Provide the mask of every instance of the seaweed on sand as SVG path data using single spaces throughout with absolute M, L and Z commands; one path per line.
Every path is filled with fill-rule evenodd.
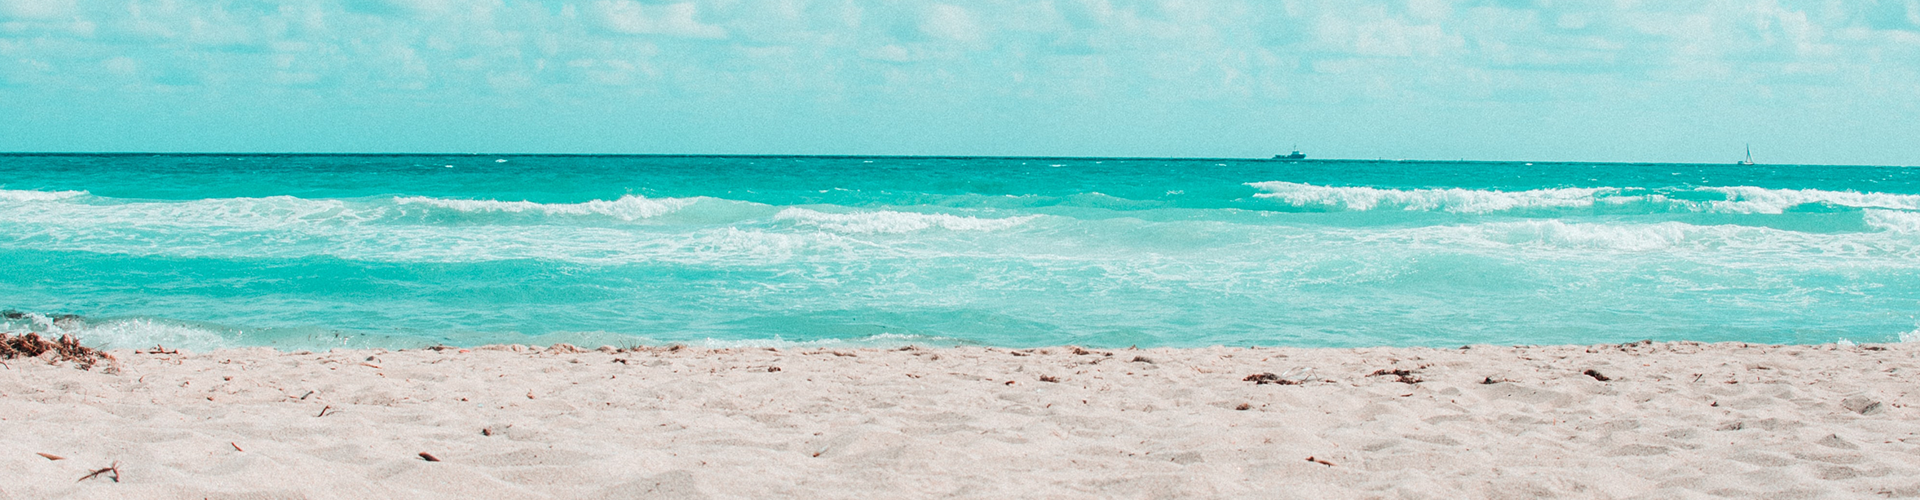
M 49 341 L 35 333 L 30 332 L 18 335 L 0 333 L 0 359 L 12 359 L 22 357 L 39 357 L 51 353 L 55 361 L 71 361 L 84 370 L 89 370 L 102 360 L 113 360 L 109 354 L 80 344 L 79 340 L 70 335 L 62 335 L 58 341 Z

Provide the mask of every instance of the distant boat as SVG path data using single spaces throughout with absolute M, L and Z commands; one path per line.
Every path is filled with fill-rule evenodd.
M 1307 157 L 1296 148 L 1290 154 L 1284 155 L 1275 155 L 1272 159 L 1279 160 L 1299 160 L 1304 159 Z
M 1749 143 L 1746 148 L 1746 158 L 1738 162 L 1737 165 L 1755 165 L 1751 155 L 1751 148 Z

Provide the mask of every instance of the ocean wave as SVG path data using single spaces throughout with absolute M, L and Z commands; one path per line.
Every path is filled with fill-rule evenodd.
M 147 319 L 128 319 L 87 325 L 72 332 L 74 336 L 90 344 L 110 349 L 128 348 L 133 349 L 160 346 L 176 349 L 186 349 L 196 351 L 208 351 L 216 349 L 235 347 L 233 340 L 220 332 L 191 326 Z
M 1802 240 L 1801 233 L 1743 226 L 1705 226 L 1674 222 L 1638 224 L 1570 223 L 1556 220 L 1486 224 L 1471 228 L 1476 235 L 1489 241 L 1518 246 L 1595 249 L 1630 252 L 1645 252 L 1680 248 L 1721 246 L 1743 241 L 1754 243 L 1766 241 Z
M 1600 196 L 1619 194 L 1619 188 L 1560 188 L 1509 192 L 1505 191 L 1473 190 L 1459 188 L 1398 190 L 1363 187 L 1332 187 L 1280 181 L 1248 183 L 1248 185 L 1266 192 L 1255 194 L 1256 197 L 1283 201 L 1297 207 L 1316 207 L 1361 211 L 1383 208 L 1394 208 L 1412 211 L 1441 211 L 1463 213 L 1483 213 L 1538 208 L 1567 208 L 1592 206 Z
M 1806 205 L 1828 205 L 1864 209 L 1920 210 L 1920 195 L 1911 195 L 1880 193 L 1866 193 L 1847 191 L 1830 191 L 1814 189 L 1773 189 L 1745 186 L 1730 187 L 1709 187 L 1695 188 L 1697 192 L 1718 193 L 1725 196 L 1726 200 L 1708 201 L 1714 211 L 1744 213 L 1780 214 L 1789 208 Z
M 0 205 L 0 220 L 13 224 L 29 224 L 59 227 L 91 226 L 96 227 L 215 228 L 261 230 L 327 223 L 353 223 L 380 216 L 378 211 L 368 211 L 339 200 L 324 199 L 318 200 L 282 196 L 259 198 L 222 198 L 176 201 L 100 199 L 89 203 L 36 203 Z
M 775 220 L 789 221 L 841 233 L 906 233 L 938 228 L 954 231 L 994 231 L 1018 226 L 1038 217 L 1030 215 L 997 219 L 955 215 L 889 211 L 830 213 L 801 208 L 787 208 L 774 215 Z
M 369 224 L 439 224 L 468 225 L 487 222 L 469 217 L 448 219 L 445 214 L 531 214 L 535 216 L 599 216 L 627 222 L 673 214 L 703 201 L 727 201 L 710 198 L 648 198 L 631 195 L 612 200 L 594 200 L 581 203 L 551 203 L 411 197 L 356 199 L 310 199 L 283 195 L 257 198 L 214 198 L 191 200 L 147 200 L 103 198 L 84 203 L 0 203 L 0 222 L 58 227 L 90 226 L 176 233 L 183 227 L 215 232 L 307 230 L 326 226 L 357 226 Z M 693 217 L 726 222 L 768 214 L 771 209 L 746 202 L 709 203 L 710 209 Z M 0 191 L 5 200 L 61 201 L 87 193 L 78 192 Z
M 0 328 L 15 334 L 31 332 L 55 338 L 65 335 L 72 335 L 87 345 L 105 349 L 136 348 L 159 346 L 203 351 L 233 346 L 230 339 L 216 331 L 185 325 L 147 319 L 127 319 L 92 322 L 76 316 L 63 316 L 53 319 L 35 312 L 19 313 L 19 319 L 6 321 Z
M 655 217 L 676 212 L 694 204 L 702 198 L 648 198 L 636 195 L 626 195 L 614 200 L 595 200 L 579 203 L 540 203 L 528 201 L 509 201 L 454 199 L 423 197 L 395 197 L 394 202 L 400 205 L 425 205 L 471 213 L 501 212 L 512 213 L 538 212 L 548 215 L 605 215 L 628 221 Z
M 1882 210 L 1868 209 L 1863 214 L 1866 224 L 1884 231 L 1898 233 L 1920 233 L 1920 213 L 1894 210 Z
M 1554 253 L 1569 252 L 1583 253 L 1684 255 L 1738 265 L 1783 264 L 1790 259 L 1863 259 L 1874 262 L 1920 258 L 1920 246 L 1905 235 L 1878 233 L 1811 233 L 1765 227 L 1734 225 L 1700 225 L 1678 222 L 1642 223 L 1581 223 L 1552 220 L 1525 220 L 1475 224 L 1418 227 L 1360 236 L 1356 240 L 1414 246 L 1436 246 L 1460 250 L 1483 249 L 1505 252 L 1515 250 Z
M 0 202 L 28 202 L 51 201 L 78 197 L 88 195 L 88 191 L 47 191 L 25 190 L 10 190 L 0 189 Z
M 1333 187 L 1281 181 L 1247 183 L 1261 192 L 1254 197 L 1280 201 L 1296 207 L 1353 211 L 1384 209 L 1478 214 L 1547 209 L 1574 209 L 1647 203 L 1659 212 L 1701 213 L 1779 214 L 1797 207 L 1815 205 L 1863 209 L 1920 210 L 1920 195 L 1913 195 L 1808 189 L 1774 189 L 1749 186 L 1713 187 L 1667 190 L 1609 187 L 1587 188 L 1555 188 L 1515 191 L 1481 190 L 1458 188 L 1432 189 L 1389 189 L 1366 187 Z

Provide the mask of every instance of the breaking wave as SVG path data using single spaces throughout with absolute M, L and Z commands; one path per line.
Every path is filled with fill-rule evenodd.
M 1550 209 L 1574 209 L 1641 204 L 1653 212 L 1701 213 L 1778 214 L 1804 206 L 1842 207 L 1855 210 L 1872 209 L 1920 210 L 1920 195 L 1913 195 L 1808 189 L 1775 189 L 1747 186 L 1652 190 L 1640 188 L 1560 188 L 1508 191 L 1455 188 L 1435 189 L 1394 189 L 1326 186 L 1280 181 L 1247 183 L 1260 191 L 1255 197 L 1283 202 L 1296 207 L 1330 210 L 1359 211 L 1382 210 L 1429 211 L 1478 214 Z
M 1730 187 L 1709 187 L 1695 188 L 1697 192 L 1716 193 L 1726 196 L 1725 200 L 1708 201 L 1710 207 L 1716 211 L 1743 213 L 1779 214 L 1791 208 L 1806 205 L 1825 205 L 1864 209 L 1871 208 L 1905 210 L 1920 210 L 1920 195 L 1911 195 L 1880 193 L 1866 193 L 1847 191 L 1830 191 L 1814 189 L 1771 189 L 1747 186 Z
M 501 212 L 512 213 L 538 212 L 548 215 L 604 215 L 627 221 L 656 217 L 676 212 L 696 203 L 700 198 L 650 198 L 634 195 L 627 195 L 615 200 L 595 200 L 579 203 L 540 203 L 528 201 L 508 201 L 453 199 L 422 197 L 395 197 L 394 202 L 399 205 L 424 205 L 471 213 Z
M 1417 211 L 1441 211 L 1463 213 L 1482 213 L 1541 208 L 1567 208 L 1592 206 L 1602 196 L 1619 194 L 1618 188 L 1561 188 L 1511 192 L 1454 188 L 1401 190 L 1360 187 L 1332 187 L 1280 181 L 1251 183 L 1247 185 L 1266 191 L 1254 196 L 1282 201 L 1297 207 L 1310 207 L 1358 211 L 1366 211 L 1378 208 Z
M 938 228 L 954 231 L 994 231 L 1018 226 L 1038 217 L 1033 215 L 1004 218 L 983 218 L 945 214 L 934 214 L 888 211 L 841 213 L 830 213 L 800 208 L 787 208 L 776 214 L 775 219 L 842 233 L 906 233 Z
M 0 201 L 7 202 L 26 202 L 49 201 L 73 198 L 88 195 L 88 191 L 47 191 L 25 190 L 10 190 L 0 189 Z

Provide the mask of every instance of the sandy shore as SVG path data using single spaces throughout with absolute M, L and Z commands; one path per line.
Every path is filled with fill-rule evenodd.
M 1014 497 L 1505 498 L 1920 497 L 1920 345 L 1833 346 L 1659 343 L 1593 346 L 1331 349 L 1016 350 L 984 348 L 882 350 L 652 349 L 618 352 L 495 346 L 470 350 L 279 352 L 264 349 L 168 354 L 116 351 L 118 374 L 15 358 L 0 372 L 0 498 L 437 498 Z M 1246 381 L 1262 372 L 1289 384 Z

